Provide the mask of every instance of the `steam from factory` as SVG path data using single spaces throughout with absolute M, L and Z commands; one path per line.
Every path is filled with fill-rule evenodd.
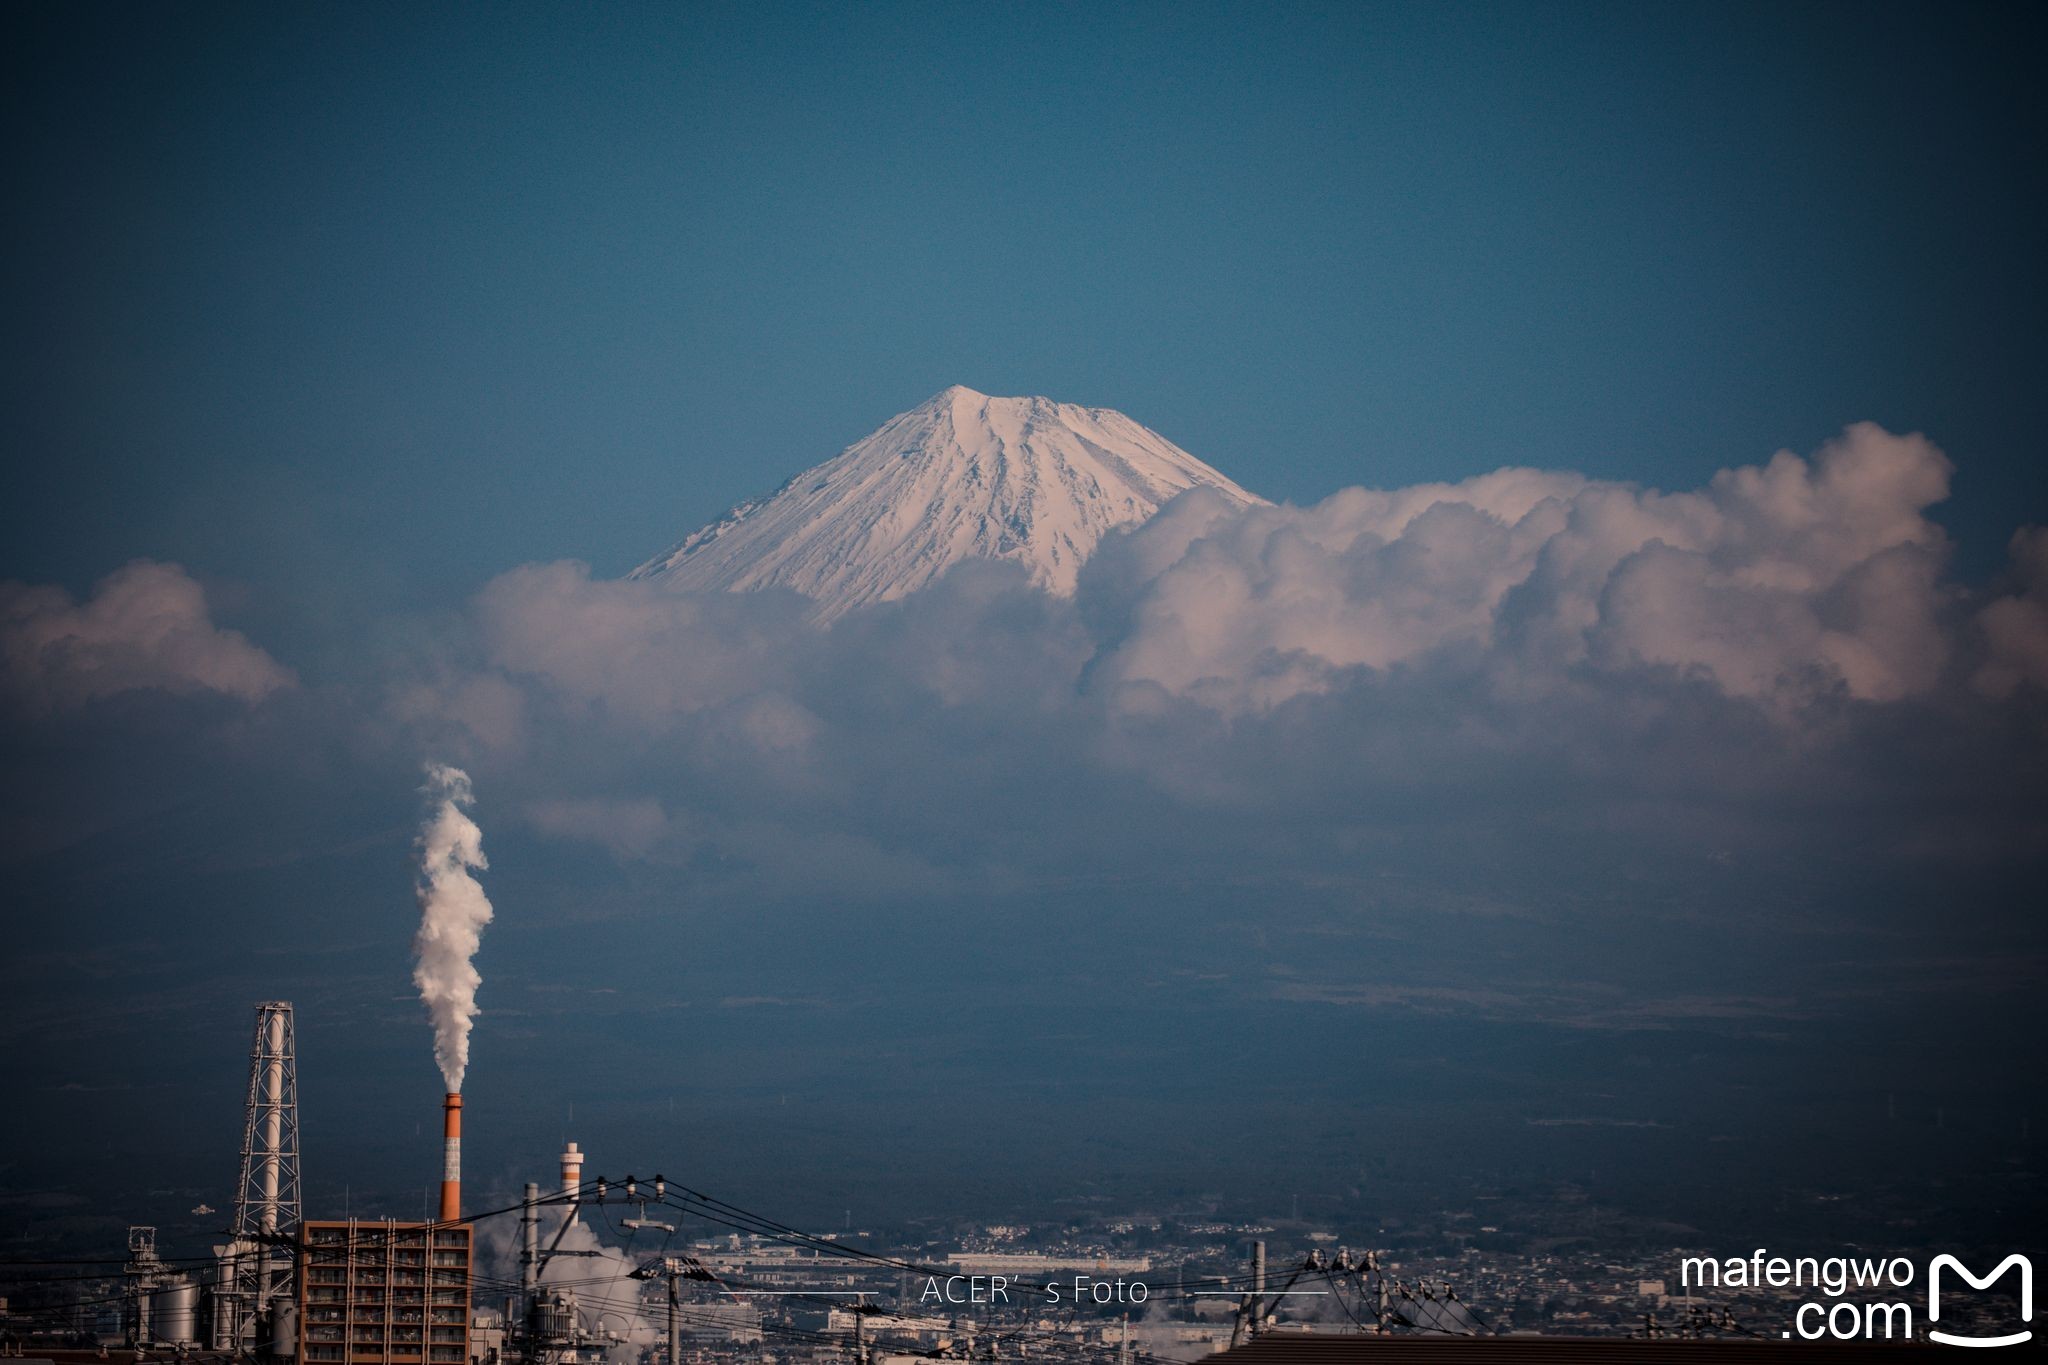
M 426 768 L 430 808 L 419 837 L 422 861 L 417 893 L 423 917 L 415 938 L 416 964 L 413 977 L 434 1028 L 436 1058 L 449 1093 L 460 1094 L 468 1060 L 469 1038 L 477 1010 L 477 992 L 481 979 L 473 963 L 483 928 L 494 917 L 490 902 L 471 872 L 489 866 L 481 848 L 481 830 L 465 811 L 473 802 L 470 778 L 462 769 L 431 763 Z
M 476 998 L 481 979 L 473 960 L 485 925 L 494 917 L 490 902 L 471 872 L 489 866 L 482 850 L 480 828 L 466 813 L 474 798 L 467 772 L 447 765 L 429 764 L 426 769 L 430 808 L 419 839 L 423 859 L 417 893 L 423 917 L 415 938 L 416 964 L 413 976 L 434 1027 L 436 1059 L 447 1087 L 444 1105 L 444 1154 L 439 1216 L 445 1223 L 460 1219 L 461 1089 L 468 1061 L 469 1037 L 478 1008 Z

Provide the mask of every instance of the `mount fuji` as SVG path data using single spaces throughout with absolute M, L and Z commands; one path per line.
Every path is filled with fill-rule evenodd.
M 1042 397 L 995 398 L 957 385 L 891 420 L 840 454 L 792 478 L 772 495 L 742 503 L 629 575 L 698 590 L 788 587 L 815 600 L 814 617 L 828 621 L 856 607 L 915 593 L 956 563 L 977 558 L 1013 560 L 1026 566 L 1033 582 L 1054 594 L 1071 595 L 1081 565 L 1107 532 L 1144 521 L 1174 496 L 1194 487 L 1209 487 L 1236 506 L 1262 505 L 1265 501 L 1151 430 L 1117 411 L 1054 402 Z

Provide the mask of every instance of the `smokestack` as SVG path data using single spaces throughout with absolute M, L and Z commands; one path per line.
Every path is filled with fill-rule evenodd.
M 446 1094 L 444 1102 L 444 1164 L 439 1217 L 442 1222 L 455 1222 L 460 1220 L 460 1162 L 462 1098 L 460 1093 L 452 1091 Z
M 584 1158 L 576 1142 L 568 1142 L 560 1158 L 561 1164 L 562 1194 L 570 1201 L 566 1206 L 565 1218 L 571 1223 L 576 1222 L 578 1194 L 581 1183 L 581 1169 Z

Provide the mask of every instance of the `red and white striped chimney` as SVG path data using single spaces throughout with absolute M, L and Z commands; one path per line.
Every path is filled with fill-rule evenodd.
M 440 1217 L 441 1222 L 455 1222 L 460 1220 L 460 1165 L 462 1097 L 459 1092 L 447 1092 L 444 1102 L 444 1168 L 441 1186 Z
M 581 1172 L 584 1156 L 575 1142 L 568 1142 L 560 1158 L 561 1164 L 562 1193 L 569 1201 L 566 1206 L 566 1220 L 572 1223 L 576 1221 L 578 1193 L 581 1183 Z

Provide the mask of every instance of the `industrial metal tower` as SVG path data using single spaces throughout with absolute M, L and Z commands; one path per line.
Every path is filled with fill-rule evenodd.
M 258 1003 L 250 1059 L 250 1077 L 233 1226 L 234 1244 L 225 1250 L 232 1264 L 231 1335 L 215 1345 L 223 1350 L 266 1344 L 259 1335 L 275 1310 L 284 1311 L 292 1304 L 292 1260 L 279 1240 L 295 1234 L 302 1217 L 293 1007 L 288 1001 Z

